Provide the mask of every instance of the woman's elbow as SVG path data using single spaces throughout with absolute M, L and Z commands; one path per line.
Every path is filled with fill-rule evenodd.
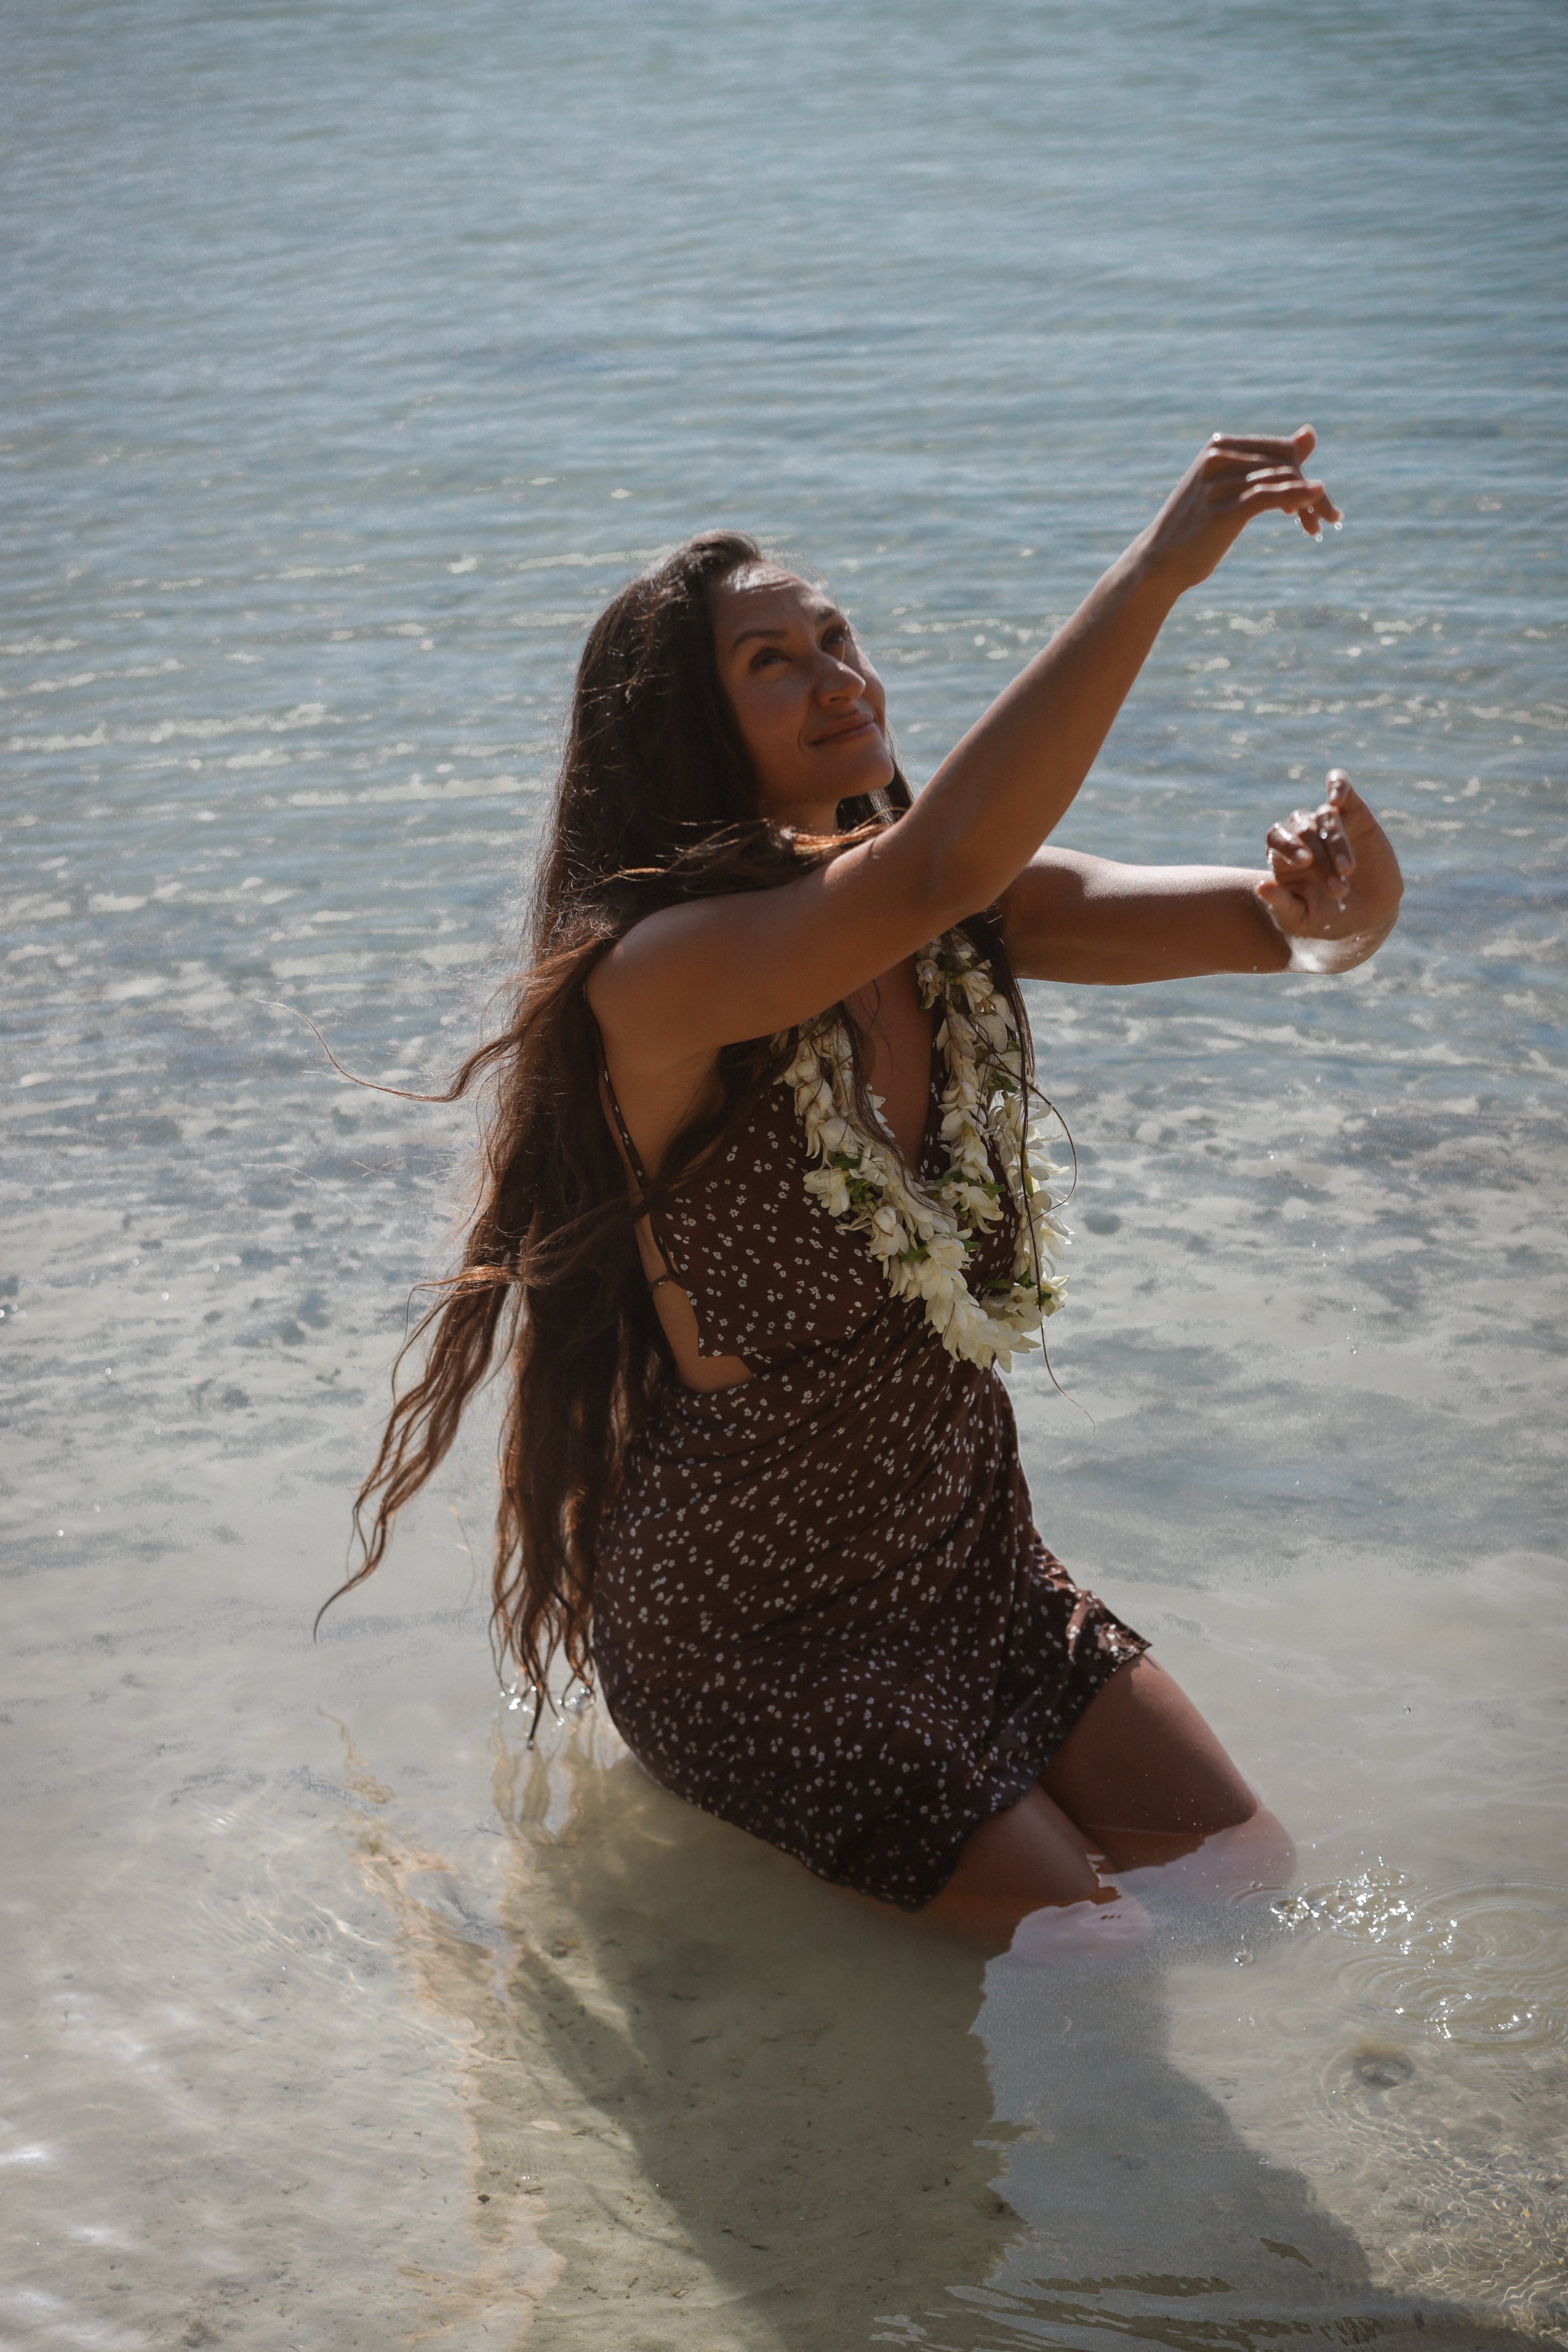
M 912 916 L 917 916 L 927 938 L 936 938 L 995 903 L 1011 877 L 998 874 L 994 862 L 974 855 L 962 844 L 955 845 L 941 841 L 922 844 L 909 859 L 903 880 Z

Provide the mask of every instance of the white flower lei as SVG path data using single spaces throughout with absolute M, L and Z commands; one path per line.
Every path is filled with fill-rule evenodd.
M 804 1187 L 831 1214 L 863 1234 L 894 1296 L 923 1297 L 927 1319 L 954 1355 L 1010 1370 L 1012 1353 L 1040 1344 L 1031 1333 L 1061 1305 L 1067 1277 L 1049 1269 L 1068 1241 L 1050 1186 L 1063 1171 L 1030 1153 L 1040 1139 L 1029 1114 L 1022 1045 L 1006 998 L 997 991 L 991 971 L 963 933 L 953 931 L 920 950 L 915 962 L 922 1005 L 944 1008 L 936 1040 L 944 1055 L 947 1080 L 940 1099 L 947 1166 L 925 1186 L 913 1183 L 888 1136 L 869 1134 L 854 1117 L 852 1042 L 840 1017 L 827 1013 L 801 1025 L 795 1056 L 779 1081 L 791 1087 L 811 1160 Z M 1004 1212 L 988 1144 L 992 1145 L 1019 1213 L 1011 1276 L 976 1300 L 965 1280 L 965 1262 Z

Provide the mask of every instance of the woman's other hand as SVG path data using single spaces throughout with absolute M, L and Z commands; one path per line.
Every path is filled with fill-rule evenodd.
M 1326 799 L 1315 811 L 1298 811 L 1268 831 L 1270 877 L 1257 885 L 1256 895 L 1291 949 L 1291 968 L 1323 971 L 1343 970 L 1370 955 L 1394 928 L 1404 887 L 1397 859 L 1385 834 L 1343 770 L 1329 771 Z
M 1324 523 L 1336 524 L 1343 519 L 1322 481 L 1305 475 L 1301 468 L 1316 445 L 1314 429 L 1305 425 L 1289 437 L 1216 434 L 1194 461 L 1143 537 L 1140 551 L 1145 562 L 1179 592 L 1207 578 L 1250 520 L 1267 511 L 1294 514 L 1310 537 L 1320 540 Z

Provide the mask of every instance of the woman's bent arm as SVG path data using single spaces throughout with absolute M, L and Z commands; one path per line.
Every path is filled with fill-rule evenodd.
M 1395 927 L 1403 885 L 1393 846 L 1342 770 L 1330 772 L 1327 799 L 1314 812 L 1298 811 L 1269 832 L 1270 867 L 1259 871 L 1217 866 L 1158 867 L 1122 864 L 1053 847 L 1042 848 L 1000 898 L 999 908 L 1010 963 L 1019 977 L 1103 984 L 1126 984 L 1230 971 L 1347 969 L 1369 956 Z
M 1075 615 L 970 730 L 900 823 L 799 880 L 768 891 L 688 903 L 656 913 L 636 926 L 595 970 L 589 989 L 595 1013 L 621 1052 L 647 1069 L 687 1067 L 725 1044 L 788 1028 L 876 978 L 943 929 L 998 898 L 1071 805 L 1175 601 L 1209 573 L 1250 520 L 1267 510 L 1294 513 L 1312 536 L 1337 515 L 1322 485 L 1301 472 L 1314 438 L 1305 427 L 1291 439 L 1215 436 L 1153 521 L 1100 582 Z

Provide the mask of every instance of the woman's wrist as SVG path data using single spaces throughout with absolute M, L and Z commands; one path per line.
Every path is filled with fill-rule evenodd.
M 1129 602 L 1158 607 L 1162 620 L 1172 610 L 1191 582 L 1178 575 L 1167 551 L 1160 546 L 1156 522 L 1151 522 L 1127 547 L 1112 570 L 1111 577 Z
M 1351 970 L 1370 958 L 1390 935 L 1397 921 L 1397 908 L 1380 920 L 1343 935 L 1289 931 L 1279 922 L 1256 885 L 1253 898 L 1288 951 L 1289 962 L 1281 969 L 1327 976 Z

